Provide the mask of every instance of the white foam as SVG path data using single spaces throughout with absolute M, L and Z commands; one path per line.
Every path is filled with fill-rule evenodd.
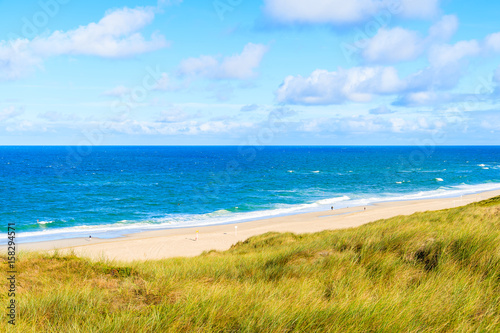
M 235 213 L 225 210 L 220 210 L 205 214 L 168 215 L 162 218 L 156 218 L 141 222 L 128 220 L 122 220 L 118 223 L 101 225 L 88 225 L 31 232 L 22 233 L 22 238 L 29 238 L 34 237 L 47 239 L 51 236 L 59 236 L 55 238 L 63 238 L 74 237 L 91 234 L 96 235 L 102 233 L 113 233 L 117 235 L 128 233 L 132 230 L 137 231 L 172 228 L 177 228 L 223 224 L 248 221 L 271 217 L 289 215 L 296 213 L 311 211 L 315 211 L 323 205 L 332 205 L 339 202 L 349 200 L 348 196 L 338 197 L 320 200 L 309 204 L 291 205 L 279 205 L 274 209 L 249 212 L 239 212 Z
M 222 210 L 218 210 L 211 213 L 206 214 L 206 216 L 211 217 L 225 216 L 226 215 L 231 214 L 231 212 L 227 210 L 223 209 Z
M 441 178 L 435 178 L 435 180 L 439 182 L 443 182 L 443 179 Z
M 487 191 L 498 190 L 500 189 L 500 183 L 488 183 L 486 184 L 470 185 L 464 184 L 455 186 L 443 187 L 436 190 L 424 191 L 402 195 L 389 195 L 385 197 L 373 197 L 356 200 L 364 204 L 368 204 L 377 202 L 394 201 L 421 200 L 420 199 L 446 198 L 451 197 L 459 197 L 463 195 L 473 194 Z
M 88 235 L 107 238 L 118 237 L 127 233 L 159 229 L 203 226 L 250 221 L 269 217 L 290 215 L 300 213 L 325 210 L 335 205 L 342 208 L 347 204 L 349 207 L 369 205 L 378 202 L 414 200 L 450 197 L 458 197 L 464 195 L 500 189 L 500 183 L 486 183 L 488 184 L 470 185 L 463 184 L 456 186 L 442 187 L 436 190 L 411 193 L 399 195 L 395 193 L 381 196 L 375 196 L 363 195 L 352 198 L 347 195 L 319 200 L 315 202 L 296 205 L 280 204 L 273 209 L 249 212 L 231 212 L 227 210 L 220 210 L 205 214 L 171 214 L 161 218 L 156 218 L 143 221 L 123 220 L 119 223 L 100 225 L 89 225 L 52 229 L 47 229 L 40 231 L 19 233 L 19 240 L 24 242 L 77 237 L 88 237 Z M 40 221 L 41 224 L 53 221 Z
M 350 197 L 343 195 L 345 196 L 340 197 L 325 199 L 317 201 L 316 203 L 320 205 L 329 205 L 344 201 L 350 200 Z

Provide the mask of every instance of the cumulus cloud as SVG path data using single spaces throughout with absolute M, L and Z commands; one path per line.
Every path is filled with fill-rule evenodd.
M 441 93 L 456 87 L 467 67 L 469 57 L 478 56 L 482 51 L 480 44 L 475 40 L 461 41 L 454 44 L 434 44 L 429 51 L 429 66 L 400 80 L 397 70 L 392 66 L 356 67 L 348 69 L 340 69 L 336 72 L 331 72 L 324 70 L 315 70 L 309 77 L 295 76 L 286 77 L 276 93 L 277 100 L 283 103 L 313 105 L 318 104 L 340 104 L 347 101 L 360 102 L 370 102 L 373 96 L 380 95 L 401 94 L 395 104 L 408 106 L 427 105 L 433 102 L 442 103 L 451 101 L 449 95 Z M 406 42 L 401 38 L 400 48 Z M 389 49 L 385 50 L 375 57 L 379 57 Z
M 454 44 L 435 44 L 430 48 L 428 56 L 429 66 L 409 75 L 403 79 L 399 78 L 397 70 L 392 66 L 356 67 L 348 69 L 340 69 L 336 72 L 329 72 L 325 70 L 315 70 L 309 77 L 295 76 L 286 77 L 276 93 L 277 100 L 284 103 L 297 104 L 325 104 L 339 104 L 346 101 L 361 102 L 368 102 L 376 95 L 385 95 L 396 94 L 400 95 L 394 105 L 412 106 L 451 102 L 457 98 L 445 92 L 456 87 L 468 66 L 468 59 L 482 54 L 483 50 L 480 43 L 474 39 L 470 41 L 460 41 Z M 383 49 L 373 51 L 373 59 L 386 57 L 390 58 L 387 47 L 383 52 L 377 53 Z M 399 55 L 393 56 L 392 60 L 405 58 Z M 400 48 L 406 42 L 401 38 Z M 498 83 L 498 77 L 494 76 L 494 83 Z M 406 55 L 409 56 L 414 52 L 410 50 Z M 399 43 L 393 43 L 393 47 Z
M 451 45 L 448 44 L 436 45 L 432 47 L 429 53 L 429 61 L 433 67 L 442 67 L 456 64 L 463 59 L 467 57 L 478 55 L 481 51 L 479 43 L 475 40 L 471 40 L 469 41 L 460 41 L 455 44 Z
M 428 38 L 434 41 L 446 41 L 450 39 L 456 32 L 458 28 L 458 24 L 459 24 L 457 16 L 453 15 L 444 15 L 438 22 L 431 26 L 429 30 L 429 34 Z
M 148 41 L 138 31 L 151 23 L 155 15 L 153 7 L 131 9 L 127 8 L 120 9 L 107 13 L 99 22 L 86 25 L 70 31 L 56 31 L 47 36 L 38 36 L 31 40 L 25 39 L 18 39 L 8 42 L 4 41 L 0 42 L 0 74 L 3 78 L 14 79 L 24 75 L 33 69 L 33 66 L 42 64 L 45 58 L 61 55 L 85 55 L 109 58 L 122 58 L 153 51 L 166 47 L 168 43 L 162 35 L 154 33 Z
M 31 74 L 36 67 L 41 67 L 43 62 L 42 58 L 40 56 L 33 54 L 29 47 L 30 42 L 25 39 L 19 39 L 8 42 L 4 41 L 0 41 L 0 80 L 13 80 Z
M 179 67 L 178 71 L 181 76 L 198 76 L 211 79 L 230 79 L 243 80 L 252 78 L 256 76 L 255 70 L 259 65 L 264 55 L 268 50 L 267 45 L 248 43 L 240 54 L 224 57 L 224 58 L 205 55 L 195 58 L 189 58 L 182 61 Z
M 399 103 L 406 103 L 405 100 L 410 105 L 427 104 L 432 101 L 438 102 L 438 100 L 445 102 L 447 98 L 443 98 L 443 94 L 438 94 L 437 91 L 449 90 L 455 87 L 459 82 L 467 66 L 467 61 L 469 57 L 480 55 L 481 49 L 477 41 L 473 40 L 471 41 L 461 41 L 452 45 L 448 44 L 435 45 L 430 49 L 428 58 L 430 65 L 406 78 L 408 96 L 401 98 Z
M 392 0 L 353 0 L 349 1 L 337 0 L 311 0 L 307 1 L 299 0 L 265 0 L 263 9 L 265 14 L 270 18 L 276 22 L 284 24 L 332 24 L 337 25 L 359 23 L 367 20 L 376 15 L 383 10 L 388 10 L 394 15 L 407 18 L 420 18 L 424 19 L 433 17 L 439 12 L 439 0 L 402 0 L 398 1 Z
M 435 90 L 445 90 L 450 89 L 456 86 L 462 76 L 462 68 L 457 65 L 451 65 L 440 67 L 429 66 L 412 74 L 405 79 L 407 86 L 406 92 L 411 92 L 409 93 L 417 92 Z
M 365 47 L 363 51 L 363 59 L 370 64 L 390 63 L 413 60 L 427 51 L 428 66 L 402 79 L 398 79 L 398 74 L 393 67 L 361 67 L 377 72 L 387 71 L 392 74 L 378 84 L 392 82 L 392 89 L 386 89 L 374 88 L 370 85 L 344 84 L 335 73 L 316 71 L 308 78 L 296 77 L 287 77 L 277 93 L 278 100 L 287 103 L 310 104 L 337 104 L 347 100 L 359 102 L 369 101 L 372 95 L 401 94 L 395 104 L 408 106 L 427 105 L 433 102 L 438 103 L 451 102 L 455 97 L 444 92 L 456 87 L 468 66 L 469 59 L 484 54 L 485 45 L 495 45 L 496 34 L 491 35 L 486 38 L 485 43 L 481 43 L 476 40 L 460 41 L 453 44 L 443 43 L 455 33 L 458 26 L 458 19 L 453 15 L 446 15 L 430 27 L 428 36 L 422 37 L 416 32 L 397 27 L 392 29 L 381 28 L 373 38 L 365 41 Z M 371 80 L 370 76 L 364 76 L 366 80 Z
M 399 92 L 405 88 L 405 83 L 399 79 L 396 69 L 392 67 L 353 67 L 355 68 L 345 69 L 340 68 L 337 72 L 331 72 L 324 70 L 315 70 L 309 77 L 295 76 L 287 76 L 279 88 L 276 93 L 277 100 L 282 103 L 299 104 L 314 104 L 318 105 L 339 104 L 349 101 L 360 102 L 369 102 L 374 94 L 391 94 Z
M 421 36 L 416 32 L 397 27 L 392 29 L 381 28 L 374 37 L 362 41 L 362 45 L 358 45 L 357 52 L 362 51 L 363 60 L 368 64 L 389 64 L 416 59 L 425 53 L 427 54 L 428 66 L 414 73 L 407 76 L 404 80 L 405 89 L 401 90 L 398 98 L 394 105 L 416 106 L 421 105 L 429 105 L 433 103 L 447 103 L 460 100 L 464 97 L 446 93 L 451 89 L 456 87 L 465 73 L 471 58 L 483 56 L 491 52 L 500 52 L 500 33 L 489 34 L 483 41 L 473 40 L 462 40 L 453 44 L 445 43 L 456 33 L 458 26 L 458 18 L 454 15 L 446 15 L 431 26 L 426 37 Z
M 367 42 L 367 45 L 363 52 L 363 57 L 366 61 L 374 63 L 392 63 L 402 61 L 412 60 L 414 59 L 423 53 L 423 41 L 416 32 L 407 30 L 399 27 L 389 29 L 381 28 L 374 37 Z
M 391 4 L 398 6 L 399 15 L 405 18 L 415 18 L 426 19 L 434 17 L 439 13 L 440 0 L 403 0 L 399 1 L 389 0 L 384 2 L 385 6 L 390 8 Z
M 488 35 L 485 39 L 485 44 L 487 49 L 495 52 L 500 53 L 500 32 L 499 32 Z
M 364 60 L 370 63 L 392 63 L 413 60 L 420 56 L 426 51 L 429 46 L 449 40 L 455 33 L 458 27 L 458 18 L 454 15 L 445 15 L 440 20 L 430 27 L 428 36 L 424 38 L 416 32 L 398 27 L 390 29 L 380 28 L 374 37 L 364 41 L 364 46 L 362 54 Z
M 109 13 L 97 23 L 92 23 L 67 32 L 56 31 L 47 37 L 37 37 L 29 43 L 35 53 L 44 56 L 49 56 L 65 54 L 80 55 L 91 55 L 112 58 L 117 58 L 126 57 L 156 50 L 167 46 L 168 44 L 163 36 L 155 34 L 151 35 L 151 40 L 146 40 L 138 31 L 148 25 L 153 21 L 155 14 L 153 8 L 134 8 L 136 9 L 123 8 Z

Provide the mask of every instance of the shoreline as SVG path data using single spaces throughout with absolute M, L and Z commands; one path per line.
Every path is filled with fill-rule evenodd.
M 128 235 L 145 232 L 173 229 L 200 228 L 210 226 L 237 224 L 265 219 L 326 211 L 332 206 L 337 210 L 344 208 L 364 206 L 371 206 L 376 204 L 397 201 L 417 201 L 450 198 L 458 198 L 469 195 L 476 195 L 486 192 L 500 190 L 500 182 L 471 185 L 456 185 L 444 190 L 440 189 L 426 191 L 392 194 L 387 197 L 363 197 L 353 199 L 345 194 L 340 196 L 292 205 L 288 207 L 273 208 L 268 210 L 259 210 L 242 212 L 238 211 L 232 211 L 235 215 L 229 218 L 218 216 L 219 220 L 210 220 L 213 214 L 220 211 L 198 214 L 188 213 L 187 220 L 180 224 L 168 222 L 157 224 L 144 224 L 140 220 L 128 225 L 104 224 L 99 224 L 87 226 L 73 226 L 26 232 L 18 232 L 23 237 L 18 240 L 19 244 L 55 242 L 60 240 L 83 239 L 90 235 L 96 239 L 107 239 L 122 238 Z M 54 221 L 43 221 L 38 223 L 43 225 Z M 8 243 L 0 242 L 0 248 Z M 202 215 L 206 217 L 199 220 Z M 128 222 L 124 220 L 119 222 Z
M 127 234 L 123 237 L 107 239 L 94 238 L 90 239 L 84 237 L 41 242 L 25 243 L 17 244 L 20 251 L 49 251 L 60 250 L 61 252 L 74 251 L 76 255 L 93 259 L 106 259 L 127 262 L 138 260 L 154 260 L 175 257 L 187 257 L 200 255 L 203 251 L 216 250 L 221 251 L 226 250 L 239 241 L 243 241 L 250 237 L 269 232 L 311 233 L 326 230 L 341 229 L 357 227 L 367 223 L 400 215 L 410 215 L 417 212 L 432 211 L 456 207 L 483 200 L 500 195 L 500 190 L 495 190 L 455 197 L 447 198 L 381 202 L 366 206 L 366 210 L 361 206 L 355 206 L 347 208 L 268 218 L 245 222 L 207 226 L 156 230 Z M 197 241 L 195 231 L 199 231 Z

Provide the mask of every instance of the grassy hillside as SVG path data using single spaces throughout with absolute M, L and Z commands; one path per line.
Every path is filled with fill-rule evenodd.
M 94 262 L 72 256 L 21 255 L 18 265 L 18 322 L 16 328 L 19 332 L 289 332 L 500 332 L 500 196 L 484 202 L 454 209 L 422 213 L 378 221 L 358 228 L 299 235 L 269 233 L 240 242 L 224 253 L 212 251 L 195 258 L 180 258 L 123 265 L 114 263 Z M 6 293 L 1 292 L 1 304 L 7 304 Z M 4 315 L 0 330 L 7 326 Z

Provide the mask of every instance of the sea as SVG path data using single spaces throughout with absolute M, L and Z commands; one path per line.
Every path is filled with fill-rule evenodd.
M 18 242 L 46 241 L 78 237 L 114 238 L 141 231 L 234 223 L 272 217 L 357 206 L 366 206 L 377 202 L 452 197 L 500 189 L 500 146 L 384 146 L 125 146 L 0 146 L 0 214 L 5 236 L 0 238 L 0 245 L 7 242 L 7 224 L 12 223 L 15 227 Z

